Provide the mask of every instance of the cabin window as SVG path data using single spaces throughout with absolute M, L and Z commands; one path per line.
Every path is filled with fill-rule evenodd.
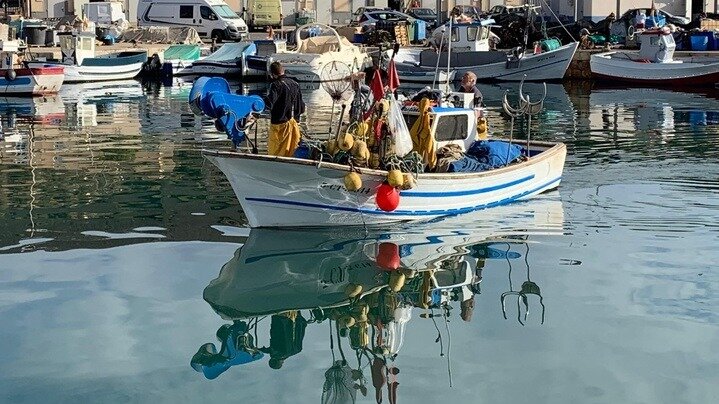
M 452 115 L 450 116 L 442 116 L 438 118 L 437 127 L 435 133 L 435 139 L 438 141 L 447 141 L 464 139 L 467 137 L 468 127 L 468 120 L 467 115 Z
M 179 13 L 179 17 L 182 18 L 189 19 L 193 18 L 193 10 L 194 6 L 190 5 L 181 5 L 180 8 Z
M 650 38 L 650 44 L 653 45 L 658 45 L 660 38 L 657 36 L 653 36 L 651 37 Z
M 74 43 L 74 38 L 70 35 L 63 35 L 61 36 L 60 37 L 60 45 L 61 49 L 71 49 L 75 48 Z
M 470 41 L 476 41 L 477 39 L 478 28 L 476 27 L 468 27 L 467 30 L 467 40 Z
M 451 38 L 452 42 L 458 42 L 459 40 L 459 30 L 457 27 L 453 27 L 452 29 L 452 33 Z
M 375 0 L 366 0 L 366 6 L 373 7 L 375 6 Z
M 94 40 L 94 38 L 89 38 L 83 37 L 85 38 L 81 38 L 81 42 L 80 47 L 81 50 L 92 50 L 92 43 Z

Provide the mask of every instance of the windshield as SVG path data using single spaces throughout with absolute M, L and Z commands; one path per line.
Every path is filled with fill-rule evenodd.
M 225 5 L 215 5 L 217 6 L 212 6 L 212 8 L 221 18 L 230 19 L 238 19 L 240 18 L 229 6 Z
M 498 14 L 502 13 L 503 9 L 503 7 L 498 5 L 493 7 L 489 10 L 489 14 Z

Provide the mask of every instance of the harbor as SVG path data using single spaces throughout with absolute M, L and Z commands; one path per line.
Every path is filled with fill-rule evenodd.
M 8 371 L 0 374 L 0 403 L 71 402 L 132 403 L 237 401 L 264 403 L 490 402 L 559 403 L 569 402 L 706 403 L 717 397 L 719 276 L 716 270 L 719 175 L 719 91 L 714 82 L 697 84 L 696 64 L 711 66 L 718 51 L 685 49 L 692 37 L 649 28 L 641 45 L 603 44 L 540 42 L 521 51 L 489 50 L 490 25 L 457 17 L 442 35 L 431 49 L 425 42 L 401 46 L 357 43 L 338 26 L 302 25 L 295 44 L 285 43 L 297 27 L 248 33 L 248 39 L 185 43 L 93 42 L 92 49 L 81 32 L 66 34 L 63 47 L 3 44 L 5 50 L 38 65 L 16 66 L 2 78 L 9 83 L 54 73 L 71 53 L 76 79 L 34 96 L 0 94 L 0 318 L 4 348 L 0 356 Z M 685 64 L 693 71 L 661 78 L 688 82 L 631 83 L 630 67 L 610 70 L 613 80 L 595 76 L 597 56 L 642 66 L 646 80 Z M 80 69 L 86 59 L 92 68 L 115 62 L 100 74 L 121 74 L 119 58 L 143 55 L 142 77 L 92 80 L 99 72 Z M 561 46 L 572 51 L 561 63 L 546 62 Z M 290 134 L 295 117 L 301 137 L 295 141 Z M 533 65 L 526 77 L 512 73 Z

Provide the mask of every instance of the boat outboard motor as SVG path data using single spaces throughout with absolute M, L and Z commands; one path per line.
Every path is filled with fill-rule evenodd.
M 247 117 L 252 113 L 258 113 L 264 110 L 265 104 L 261 97 L 254 95 L 249 96 L 232 94 L 228 83 L 225 79 L 216 77 L 201 77 L 195 81 L 189 95 L 189 104 L 192 111 L 199 116 L 207 116 L 215 120 L 215 127 L 220 131 L 224 131 L 237 147 L 245 138 L 245 126 Z

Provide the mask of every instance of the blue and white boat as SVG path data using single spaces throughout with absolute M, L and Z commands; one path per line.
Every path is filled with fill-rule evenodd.
M 204 150 L 202 154 L 225 174 L 237 196 L 251 227 L 299 227 L 322 226 L 375 225 L 394 222 L 426 220 L 484 209 L 523 200 L 558 187 L 560 183 L 567 151 L 564 144 L 521 140 L 523 158 L 502 167 L 476 172 L 420 173 L 416 175 L 416 185 L 411 189 L 399 191 L 399 203 L 393 211 L 385 211 L 378 207 L 378 191 L 388 178 L 388 171 L 295 157 L 281 157 L 233 151 Z M 260 112 L 264 107 L 261 98 L 254 96 L 245 97 L 229 94 L 229 87 L 226 83 L 222 86 L 196 82 L 190 95 L 190 102 L 194 111 L 216 118 L 218 127 L 223 128 L 235 139 L 241 129 L 243 119 L 253 112 Z M 453 143 L 466 151 L 478 139 L 477 112 L 472 108 L 433 107 L 430 111 L 430 130 L 436 149 Z M 355 191 L 347 190 L 344 177 L 351 172 L 358 173 L 362 185 Z
M 27 63 L 30 68 L 56 66 L 64 68 L 64 83 L 73 83 L 132 79 L 137 76 L 147 58 L 147 51 L 127 51 L 95 56 L 95 35 L 91 33 L 59 33 L 61 52 L 61 60 L 48 59 L 44 60 L 39 59 Z

